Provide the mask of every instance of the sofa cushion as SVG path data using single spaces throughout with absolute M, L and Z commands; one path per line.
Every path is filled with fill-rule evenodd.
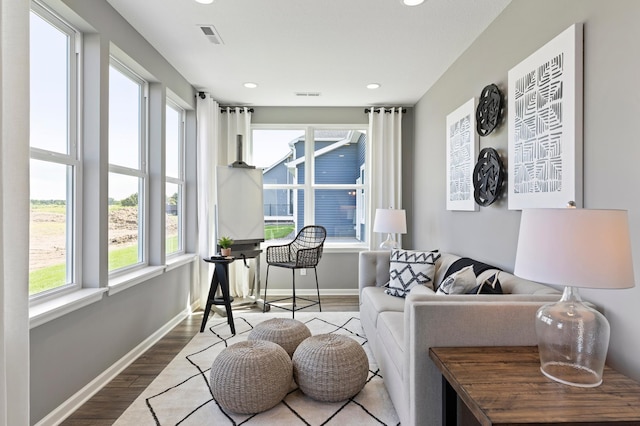
M 410 292 L 413 287 L 420 285 L 427 285 L 433 288 L 433 281 L 435 273 L 435 265 L 436 261 L 441 255 L 435 251 L 428 251 L 428 252 L 394 249 L 391 253 L 390 266 L 389 270 L 390 274 L 390 279 L 386 293 L 393 296 L 404 297 Z
M 391 296 L 385 293 L 384 288 L 378 287 L 368 287 L 362 290 L 360 305 L 360 309 L 361 315 L 366 315 L 372 324 L 377 325 L 377 318 L 379 313 L 386 311 L 403 312 L 404 308 L 405 299 Z
M 378 341 L 380 345 L 385 346 L 382 349 L 389 355 L 385 361 L 387 365 L 381 365 L 384 375 L 395 374 L 399 377 L 403 378 L 404 348 L 404 313 L 388 311 L 380 313 L 377 328 Z M 389 364 L 392 364 L 395 371 L 389 371 Z
M 463 294 L 467 293 L 472 289 L 477 286 L 476 277 L 472 265 L 469 265 L 446 277 L 438 288 L 436 294 L 446 295 L 451 294 Z

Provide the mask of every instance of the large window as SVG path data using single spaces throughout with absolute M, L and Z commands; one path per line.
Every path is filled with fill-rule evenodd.
M 146 124 L 146 99 L 147 85 L 145 81 L 114 59 L 112 59 L 109 76 L 109 184 L 108 188 L 109 200 L 109 272 L 120 271 L 136 266 L 147 264 L 146 243 L 147 214 L 146 207 L 148 180 Z
M 255 126 L 252 133 L 255 165 L 263 169 L 265 233 L 265 240 L 290 238 L 306 224 L 323 225 L 327 230 L 327 243 L 360 244 L 366 241 L 366 210 L 367 188 L 365 179 L 367 140 L 366 129 L 351 128 L 307 126 L 298 128 L 261 128 Z
M 184 206 L 184 189 L 185 185 L 184 170 L 184 110 L 168 99 L 166 108 L 165 145 L 166 150 L 165 154 L 166 196 L 165 210 L 166 218 L 165 222 L 166 254 L 170 255 L 184 252 L 184 235 L 183 228 Z
M 42 296 L 78 286 L 78 233 L 79 225 L 77 207 L 79 203 L 78 177 L 80 169 L 77 124 L 77 71 L 79 34 L 63 20 L 37 4 L 33 2 L 30 20 L 30 205 L 29 295 Z

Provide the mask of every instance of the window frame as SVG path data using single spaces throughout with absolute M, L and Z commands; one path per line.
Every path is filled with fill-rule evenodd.
M 109 63 L 110 73 L 112 67 L 134 82 L 140 85 L 140 100 L 138 113 L 139 117 L 138 151 L 139 159 L 138 169 L 114 164 L 108 162 L 108 173 L 120 174 L 124 176 L 135 177 L 139 179 L 138 186 L 138 262 L 124 267 L 108 271 L 109 279 L 117 277 L 149 266 L 149 194 L 150 184 L 149 161 L 148 155 L 149 151 L 149 141 L 148 137 L 149 131 L 149 82 L 134 71 L 112 54 Z M 109 151 L 111 149 L 109 141 L 108 142 Z M 109 243 L 106 250 L 109 251 Z
M 178 217 L 178 250 L 171 253 L 165 253 L 166 257 L 170 258 L 181 255 L 185 253 L 185 216 L 186 212 L 185 203 L 185 190 L 186 186 L 185 169 L 185 151 L 186 111 L 175 101 L 171 97 L 167 96 L 166 101 L 166 107 L 174 109 L 179 114 L 179 138 L 178 142 L 179 158 L 179 168 L 178 177 L 168 176 L 165 169 L 165 190 L 167 183 L 178 185 L 178 206 L 179 210 Z M 165 156 L 167 155 L 166 148 L 166 134 L 165 137 Z M 165 224 L 164 236 L 166 241 L 166 226 Z
M 367 124 L 251 124 L 251 136 L 255 130 L 305 130 L 305 158 L 312 161 L 305 160 L 304 184 L 263 184 L 263 188 L 271 190 L 285 189 L 295 191 L 302 190 L 304 194 L 304 224 L 314 223 L 315 213 L 315 190 L 354 190 L 357 194 L 363 191 L 365 206 L 364 215 L 368 230 L 371 226 L 367 221 L 371 217 L 369 200 L 370 188 L 368 179 L 359 184 L 315 184 L 315 140 L 314 133 L 318 130 L 345 130 L 362 131 L 367 135 L 366 148 L 367 152 L 364 167 L 365 176 L 370 175 L 370 160 L 371 141 Z M 369 241 L 353 242 L 345 242 L 337 241 L 327 238 L 324 245 L 326 251 L 332 251 L 352 250 L 359 251 L 368 249 Z M 267 240 L 260 246 L 265 247 L 275 244 L 281 244 L 280 240 Z M 294 203 L 294 218 L 296 215 L 297 203 Z M 295 181 L 298 182 L 297 175 Z M 368 238 L 368 231 L 366 237 Z
M 81 177 L 83 173 L 81 136 L 81 107 L 80 94 L 82 53 L 82 33 L 59 15 L 39 2 L 31 1 L 30 12 L 34 14 L 68 37 L 67 56 L 67 153 L 63 153 L 30 146 L 30 161 L 35 160 L 67 166 L 66 189 L 66 248 L 65 270 L 66 283 L 60 286 L 28 296 L 30 305 L 39 304 L 78 290 L 82 287 L 82 263 L 81 259 L 82 247 L 82 181 Z

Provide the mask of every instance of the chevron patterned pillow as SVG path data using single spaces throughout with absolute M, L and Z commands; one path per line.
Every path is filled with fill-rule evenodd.
M 391 251 L 390 268 L 390 280 L 385 291 L 389 295 L 400 297 L 406 297 L 412 288 L 418 285 L 426 285 L 433 289 L 433 281 L 435 273 L 435 262 L 440 256 L 437 250 L 425 252 L 395 249 Z

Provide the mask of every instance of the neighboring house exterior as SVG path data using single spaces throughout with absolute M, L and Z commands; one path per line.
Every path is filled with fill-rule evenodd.
M 364 183 L 366 148 L 366 134 L 360 131 L 344 130 L 320 130 L 315 133 L 315 184 L 357 184 Z M 364 194 L 362 190 L 316 189 L 315 194 L 315 223 L 327 228 L 327 237 L 356 239 L 361 240 L 364 235 Z M 264 199 L 265 222 L 290 220 L 296 224 L 296 231 L 299 231 L 304 223 L 304 191 L 291 189 L 265 190 Z M 264 171 L 263 180 L 264 184 L 303 184 L 305 176 L 304 138 L 297 138 L 288 143 L 291 149 L 289 154 Z

